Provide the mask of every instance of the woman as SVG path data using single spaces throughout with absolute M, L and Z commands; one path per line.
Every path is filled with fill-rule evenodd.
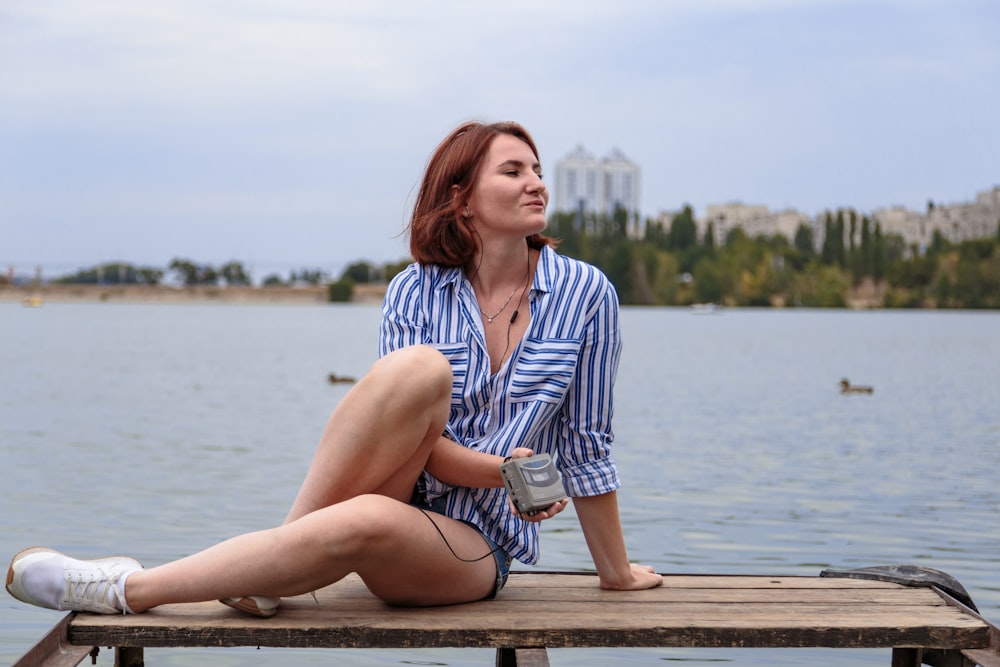
M 459 604 L 496 596 L 504 584 L 512 557 L 529 564 L 538 561 L 538 522 L 564 511 L 565 499 L 532 516 L 521 515 L 508 501 L 498 468 L 505 458 L 545 452 L 556 456 L 604 589 L 635 590 L 662 584 L 654 569 L 628 562 L 615 495 L 619 483 L 610 451 L 613 382 L 619 354 L 617 298 L 608 280 L 592 266 L 557 255 L 543 232 L 548 195 L 533 140 L 519 124 L 470 122 L 458 127 L 440 144 L 428 163 L 409 228 L 414 263 L 390 283 L 383 307 L 378 360 L 334 409 L 300 490 L 282 526 L 239 536 L 179 560 L 149 569 L 124 556 L 83 562 L 47 548 L 28 549 L 14 556 L 7 575 L 7 591 L 22 601 L 49 608 L 106 613 L 139 613 L 162 604 L 218 599 L 249 613 L 267 617 L 277 612 L 280 597 L 310 593 L 356 571 L 373 594 L 392 605 Z

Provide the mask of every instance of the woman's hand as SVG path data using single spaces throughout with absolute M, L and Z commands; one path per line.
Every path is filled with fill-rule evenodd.
M 663 585 L 663 580 L 661 575 L 655 572 L 653 567 L 631 563 L 630 568 L 629 577 L 619 581 L 609 582 L 605 581 L 603 577 L 600 580 L 600 588 L 607 590 L 643 590 Z
M 515 514 L 527 522 L 539 522 L 552 517 L 560 513 L 568 506 L 569 501 L 568 497 L 554 503 L 544 510 L 541 510 L 531 515 L 520 513 L 512 501 L 510 501 L 510 505 Z
M 532 449 L 522 447 L 518 447 L 513 450 L 509 458 L 520 458 L 529 457 L 535 454 Z
M 554 503 L 547 508 L 530 515 L 520 513 L 512 500 L 509 503 L 512 510 L 518 517 L 528 522 L 539 522 L 552 517 L 560 513 L 568 506 L 569 500 L 565 498 Z M 533 455 L 534 451 L 528 448 L 518 447 L 513 450 L 510 456 L 512 458 L 518 458 L 529 457 Z

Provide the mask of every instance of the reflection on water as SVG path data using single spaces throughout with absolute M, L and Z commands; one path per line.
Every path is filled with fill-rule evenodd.
M 1000 491 L 994 481 L 1000 464 L 1000 315 L 989 313 L 769 311 L 729 310 L 717 317 L 699 317 L 677 309 L 624 309 L 622 320 L 626 344 L 619 379 L 615 451 L 626 485 L 620 493 L 630 555 L 665 572 L 816 575 L 823 568 L 912 563 L 944 570 L 962 581 L 987 619 L 1000 621 L 1000 591 L 995 574 L 1000 556 Z M 330 409 L 349 386 L 328 384 L 327 374 L 362 375 L 374 359 L 377 306 L 147 306 L 114 304 L 48 305 L 40 310 L 0 304 L 0 363 L 6 379 L 0 391 L 0 448 L 7 473 L 0 494 L 0 554 L 8 556 L 23 546 L 44 542 L 85 557 L 125 551 L 151 565 L 189 553 L 226 537 L 282 520 Z M 563 650 L 550 653 L 555 665 L 737 662 L 742 665 L 792 665 L 823 662 L 818 651 L 652 650 Z M 156 664 L 174 665 L 328 664 L 328 651 L 156 650 Z M 29 647 L 62 615 L 21 605 L 5 595 L 0 606 L 0 661 L 9 662 Z M 571 511 L 546 523 L 541 569 L 590 569 L 592 564 Z M 349 664 L 492 664 L 492 651 L 338 651 Z M 888 651 L 837 651 L 838 664 L 887 665 Z M 872 396 L 841 396 L 838 384 L 841 377 L 876 387 Z

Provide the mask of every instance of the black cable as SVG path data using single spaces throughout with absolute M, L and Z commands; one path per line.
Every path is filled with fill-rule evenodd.
M 441 529 L 425 509 L 417 507 L 418 510 L 425 515 L 432 524 L 454 557 L 460 561 L 468 563 L 472 563 L 480 561 L 488 557 L 492 556 L 499 551 L 503 550 L 499 547 L 491 550 L 482 556 L 474 559 L 466 559 L 459 556 L 454 550 Z

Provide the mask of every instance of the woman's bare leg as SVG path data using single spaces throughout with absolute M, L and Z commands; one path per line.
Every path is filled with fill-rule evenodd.
M 253 593 L 276 597 L 296 595 L 327 586 L 351 572 L 358 572 L 373 593 L 391 604 L 420 605 L 445 604 L 481 599 L 491 591 L 496 575 L 495 562 L 485 541 L 472 527 L 437 514 L 425 514 L 408 504 L 377 494 L 367 494 L 316 511 L 297 520 L 272 529 L 235 537 L 184 559 L 132 574 L 127 583 L 126 595 L 129 607 L 137 613 L 164 603 L 204 601 Z M 443 538 L 431 521 L 441 529 Z
M 408 502 L 414 485 L 428 458 L 431 446 L 443 433 L 449 413 L 452 375 L 450 365 L 440 353 L 428 346 L 414 346 L 395 351 L 376 362 L 369 373 L 343 398 L 330 417 L 304 481 L 286 519 L 292 521 L 316 510 L 364 493 L 375 492 Z
M 371 371 L 343 398 L 330 417 L 300 491 L 282 527 L 239 536 L 181 560 L 130 575 L 125 590 L 129 606 L 137 612 L 168 602 L 189 602 L 249 595 L 276 596 L 301 594 L 325 586 L 354 570 L 377 584 L 387 579 L 370 565 L 380 561 L 377 551 L 365 552 L 388 538 L 377 531 L 391 526 L 395 531 L 389 556 L 397 561 L 409 549 L 404 537 L 415 537 L 414 556 L 445 545 L 430 522 L 418 529 L 419 511 L 405 504 L 433 446 L 444 430 L 450 407 L 451 369 L 446 359 L 431 347 L 417 346 L 400 349 L 374 363 Z M 455 539 L 467 546 L 485 545 L 480 536 L 462 523 L 436 517 L 449 525 Z M 495 568 L 491 558 L 464 570 L 478 572 Z M 393 508 L 385 518 L 372 513 L 376 508 Z M 449 570 L 447 576 L 460 576 Z M 360 569 L 367 566 L 367 577 Z

